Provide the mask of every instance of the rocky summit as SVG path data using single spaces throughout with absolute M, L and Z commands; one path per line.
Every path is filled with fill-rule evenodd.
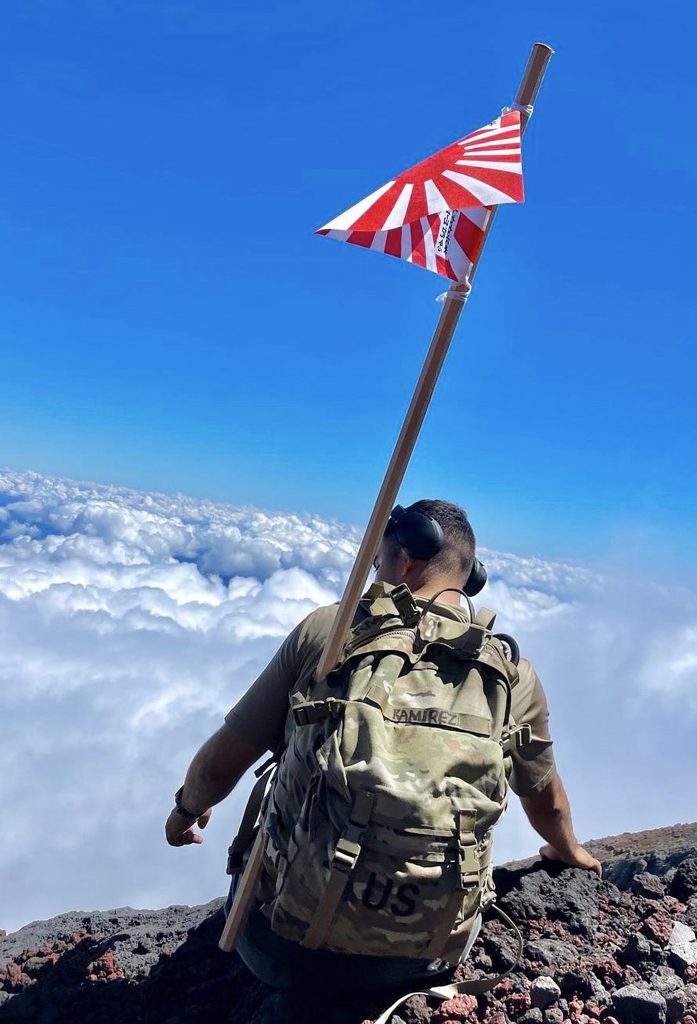
M 496 881 L 500 904 L 519 924 L 525 936 L 524 957 L 492 992 L 478 997 L 465 995 L 438 1005 L 418 995 L 402 1006 L 389 1024 L 508 1024 L 594 1024 L 697 1024 L 697 823 L 617 836 L 587 844 L 605 867 L 602 881 L 590 873 L 531 860 L 497 868 Z M 360 993 L 339 1002 L 324 992 L 279 995 L 255 981 L 235 954 L 223 954 L 216 946 L 223 922 L 222 899 L 199 907 L 173 906 L 156 912 L 122 908 L 110 912 L 70 913 L 0 936 L 0 1020 L 52 1024 L 192 1024 L 196 1022 L 236 1024 L 360 1024 L 374 1020 L 386 1002 Z M 504 971 L 515 959 L 515 940 L 492 915 L 476 944 L 470 962 L 457 969 L 459 978 Z

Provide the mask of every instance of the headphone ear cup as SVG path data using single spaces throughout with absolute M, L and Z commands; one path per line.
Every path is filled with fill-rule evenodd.
M 475 557 L 472 569 L 464 587 L 465 594 L 470 597 L 476 596 L 484 587 L 488 579 L 488 575 L 485 567 L 481 561 Z
M 444 536 L 442 528 L 436 520 L 425 514 L 415 510 L 405 510 L 397 505 L 390 518 L 393 523 L 394 535 L 399 543 L 413 559 L 427 560 L 433 557 L 442 549 L 444 542 Z

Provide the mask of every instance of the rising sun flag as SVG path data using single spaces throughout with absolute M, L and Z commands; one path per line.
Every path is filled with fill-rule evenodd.
M 509 110 L 485 126 L 441 150 L 399 175 L 320 229 L 317 233 L 403 259 L 455 281 L 464 281 L 478 258 L 494 206 L 506 203 L 521 203 L 524 198 L 521 158 L 521 111 Z

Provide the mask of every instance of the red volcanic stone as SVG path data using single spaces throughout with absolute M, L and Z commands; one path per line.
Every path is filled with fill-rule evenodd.
M 578 1020 L 584 1009 L 584 1004 L 582 1000 L 578 998 L 574 998 L 569 1001 L 569 1016 L 572 1021 Z
M 493 991 L 494 995 L 498 998 L 502 998 L 513 992 L 514 984 L 510 978 L 507 978 L 498 984 Z
M 505 1013 L 501 1010 L 497 1010 L 487 1015 L 486 1020 L 486 1024 L 508 1024 L 508 1020 Z
M 666 896 L 662 902 L 667 912 L 673 915 L 684 913 L 687 909 L 686 904 L 678 900 L 671 896 Z
M 633 880 L 632 885 L 633 892 L 640 896 L 648 899 L 657 900 L 661 899 L 665 894 L 665 885 L 661 879 L 653 874 L 645 872 L 636 875 Z
M 443 1024 L 447 1021 L 463 1021 L 476 1020 L 478 1004 L 476 997 L 468 994 L 460 994 L 444 1002 L 436 1009 L 431 1018 L 431 1024 Z
M 92 983 L 100 981 L 110 982 L 122 979 L 126 976 L 116 961 L 113 951 L 108 951 L 87 966 L 86 971 L 88 979 Z
M 622 981 L 623 975 L 623 968 L 613 958 L 609 958 L 596 965 L 595 972 L 606 987 L 611 988 L 615 987 Z
M 6 966 L 4 987 L 7 991 L 17 993 L 32 983 L 30 978 L 17 963 L 10 963 Z
M 665 911 L 657 910 L 646 918 L 643 923 L 642 928 L 643 933 L 650 939 L 662 946 L 666 946 L 671 936 L 673 925 L 673 920 Z
M 509 1015 L 514 1018 L 518 1017 L 531 1007 L 531 997 L 529 992 L 513 992 L 505 998 L 506 1007 Z

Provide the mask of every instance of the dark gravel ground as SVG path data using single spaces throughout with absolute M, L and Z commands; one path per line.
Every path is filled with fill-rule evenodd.
M 495 872 L 500 905 L 521 925 L 526 941 L 524 956 L 509 978 L 490 993 L 477 999 L 466 995 L 437 1007 L 418 997 L 402 1008 L 391 1024 L 443 1024 L 461 1022 L 544 1024 L 697 1024 L 697 823 L 610 838 L 587 844 L 604 864 L 604 880 L 588 872 L 530 861 L 506 865 Z M 174 906 L 156 912 L 122 908 L 107 912 L 75 912 L 29 925 L 0 939 L 0 1020 L 49 1024 L 197 1024 L 305 1024 L 360 1024 L 373 1019 L 387 1002 L 359 995 L 336 1006 L 325 996 L 305 994 L 292 1002 L 255 981 L 236 956 L 220 952 L 216 945 L 223 924 L 222 899 L 199 907 Z M 493 973 L 511 965 L 514 945 L 509 933 L 492 918 L 476 943 L 470 963 L 459 971 Z

